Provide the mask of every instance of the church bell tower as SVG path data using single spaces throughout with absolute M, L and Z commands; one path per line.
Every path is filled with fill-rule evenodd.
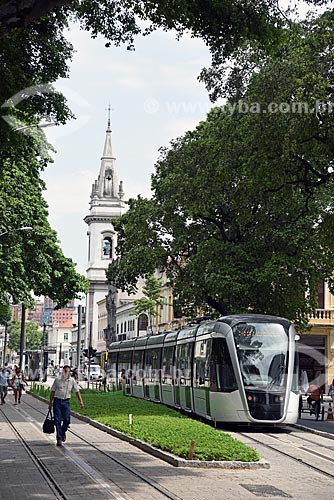
M 105 298 L 108 292 L 108 287 L 106 277 L 106 271 L 115 255 L 115 249 L 117 242 L 117 236 L 112 222 L 122 216 L 124 205 L 123 199 L 124 195 L 122 180 L 118 184 L 116 169 L 116 159 L 113 154 L 112 145 L 112 132 L 110 124 L 110 105 L 109 107 L 109 115 L 103 152 L 98 179 L 93 183 L 90 199 L 90 207 L 89 214 L 83 219 L 88 226 L 88 256 L 87 277 L 89 281 L 89 290 L 86 305 L 86 346 L 91 335 L 91 345 L 99 351 L 105 349 L 105 340 L 103 334 L 98 332 L 98 309 L 97 302 Z

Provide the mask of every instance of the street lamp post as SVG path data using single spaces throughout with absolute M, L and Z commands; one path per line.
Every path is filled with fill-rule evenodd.
M 26 227 L 22 227 L 11 229 L 10 229 L 1 233 L 0 232 L 0 237 L 1 237 L 7 234 L 17 231 L 28 231 L 33 229 L 33 228 L 29 226 L 24 226 Z
M 21 323 L 20 344 L 20 348 L 19 367 L 22 372 L 23 370 L 23 353 L 25 349 L 25 334 L 26 314 L 26 308 L 24 303 L 22 303 L 21 308 Z

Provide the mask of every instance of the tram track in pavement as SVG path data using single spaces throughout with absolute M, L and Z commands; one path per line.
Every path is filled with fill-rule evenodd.
M 42 461 L 29 445 L 22 435 L 17 429 L 1 408 L 0 412 L 5 421 L 13 432 L 16 437 L 18 441 L 24 448 L 28 454 L 34 464 L 38 469 L 40 471 L 46 482 L 55 495 L 55 498 L 60 499 L 67 500 L 68 497 L 66 495 L 50 473 L 47 468 Z
M 334 454 L 333 449 L 325 445 L 318 445 L 324 449 L 328 449 L 333 453 L 332 457 L 304 445 L 300 445 L 288 439 L 291 433 L 290 429 L 289 434 L 285 434 L 282 436 L 286 439 L 282 439 L 279 434 L 267 433 L 257 433 L 261 436 L 263 436 L 264 440 L 258 439 L 255 438 L 252 433 L 246 432 L 235 432 L 236 436 L 239 435 L 275 452 L 280 454 L 323 475 L 332 479 L 334 478 L 334 467 L 333 472 L 329 472 L 316 465 L 311 463 L 304 458 L 292 455 L 293 453 L 280 449 L 277 445 L 289 447 L 299 452 L 304 453 L 306 457 L 309 456 L 320 459 L 324 461 L 324 468 L 329 463 L 333 464 L 334 460 Z M 277 442 L 275 445 L 265 442 L 268 437 Z M 304 439 L 295 433 L 290 436 L 297 439 L 302 440 Z M 306 440 L 316 446 L 318 443 L 311 440 Z
M 139 471 L 133 467 L 125 463 L 116 457 L 110 452 L 103 450 L 78 433 L 74 431 L 70 428 L 67 432 L 73 435 L 92 448 L 118 465 L 123 468 L 136 477 L 147 484 L 166 498 L 170 500 L 182 500 L 181 498 L 155 481 Z M 40 410 L 26 401 L 22 399 L 23 405 L 26 405 L 39 414 L 41 414 L 45 419 L 45 413 Z

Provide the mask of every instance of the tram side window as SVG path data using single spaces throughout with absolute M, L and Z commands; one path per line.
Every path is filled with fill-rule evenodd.
M 237 390 L 238 388 L 232 363 L 226 340 L 223 338 L 213 339 L 212 344 L 210 378 L 210 388 L 212 391 L 225 392 L 231 392 Z
M 173 369 L 174 371 L 173 364 L 174 350 L 174 346 L 170 346 L 168 347 L 164 347 L 162 353 L 162 383 L 167 384 L 172 384 L 173 380 Z
M 161 353 L 161 349 L 148 349 L 145 353 L 145 375 L 146 379 L 152 382 L 160 383 L 160 367 Z
M 194 388 L 202 388 L 209 387 L 210 382 L 210 378 L 209 376 L 210 372 L 209 353 L 210 353 L 211 341 L 210 339 L 200 340 L 195 343 L 194 360 Z
M 192 359 L 193 343 L 188 343 L 182 344 L 177 346 L 176 351 L 176 377 L 177 382 L 181 385 L 186 385 L 191 386 L 191 363 Z
M 143 350 L 135 350 L 133 354 L 133 358 L 132 373 L 133 383 L 136 384 L 141 383 L 143 378 L 144 378 L 143 361 Z

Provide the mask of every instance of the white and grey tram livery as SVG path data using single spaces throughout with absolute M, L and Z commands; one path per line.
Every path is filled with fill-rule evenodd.
M 296 422 L 298 414 L 298 366 L 295 345 L 297 338 L 293 324 L 287 319 L 264 315 L 249 314 L 228 316 L 216 320 L 204 322 L 198 325 L 185 327 L 177 331 L 113 343 L 108 353 L 107 372 L 108 382 L 117 387 L 123 386 L 128 394 L 137 397 L 144 398 L 188 411 L 217 422 L 276 424 Z

